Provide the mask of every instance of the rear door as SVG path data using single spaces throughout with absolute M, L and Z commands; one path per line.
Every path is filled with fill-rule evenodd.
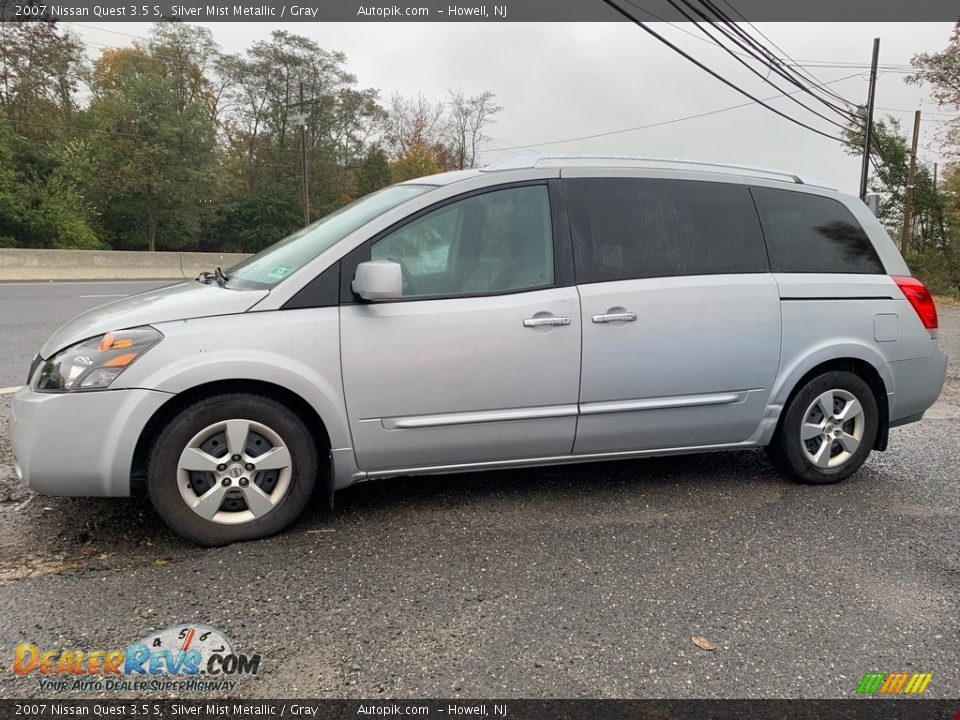
M 343 263 L 345 281 L 351 279 L 357 263 L 366 260 L 391 260 L 402 265 L 405 297 L 397 301 L 362 303 L 347 295 L 341 306 L 341 346 L 344 390 L 358 466 L 366 471 L 491 462 L 542 456 L 565 456 L 571 454 L 576 425 L 580 362 L 580 323 L 578 294 L 573 284 L 568 238 L 555 234 L 557 206 L 547 182 L 493 188 L 455 199 L 425 212 L 353 252 Z
M 565 172 L 562 183 L 571 225 L 578 287 L 581 298 L 583 337 L 579 422 L 574 453 L 591 453 L 709 446 L 747 441 L 758 429 L 778 367 L 781 329 L 778 290 L 769 268 L 760 225 L 747 186 L 735 179 L 727 182 L 640 177 L 621 170 L 619 175 L 596 177 L 583 170 Z

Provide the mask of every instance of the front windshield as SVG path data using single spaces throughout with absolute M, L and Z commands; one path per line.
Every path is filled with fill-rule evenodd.
M 431 186 L 402 184 L 388 187 L 357 200 L 294 233 L 227 270 L 226 274 L 230 281 L 237 280 L 262 286 L 273 286 L 348 235 L 379 215 L 431 189 Z

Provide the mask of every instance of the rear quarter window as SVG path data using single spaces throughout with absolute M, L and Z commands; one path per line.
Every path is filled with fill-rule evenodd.
M 886 272 L 866 232 L 848 209 L 836 199 L 801 192 L 760 187 L 751 187 L 760 217 L 769 254 L 772 271 L 784 273 L 835 273 L 880 274 Z
M 574 243 L 577 283 L 587 283 L 658 277 L 770 272 L 761 230 L 747 186 L 728 183 L 665 179 L 608 177 L 604 178 L 573 178 L 562 180 Z

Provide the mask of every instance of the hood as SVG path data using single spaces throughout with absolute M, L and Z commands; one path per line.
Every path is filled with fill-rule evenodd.
M 56 352 L 79 341 L 108 332 L 149 324 L 245 312 L 267 295 L 269 290 L 234 290 L 192 280 L 132 295 L 89 310 L 64 324 L 48 339 L 39 352 L 45 360 Z

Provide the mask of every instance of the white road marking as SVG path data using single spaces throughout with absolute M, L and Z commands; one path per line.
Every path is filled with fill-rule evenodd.
M 77 296 L 80 298 L 97 298 L 120 297 L 127 297 L 127 294 L 94 294 L 90 295 L 85 295 Z
M 0 395 L 12 394 L 19 390 L 21 386 L 12 386 L 10 387 L 0 388 Z
M 168 284 L 180 282 L 185 282 L 185 278 L 173 278 L 171 279 L 141 280 L 101 280 L 79 281 L 4 281 L 0 282 L 0 287 L 35 286 L 39 285 L 46 286 L 69 285 L 98 285 L 121 284 Z

